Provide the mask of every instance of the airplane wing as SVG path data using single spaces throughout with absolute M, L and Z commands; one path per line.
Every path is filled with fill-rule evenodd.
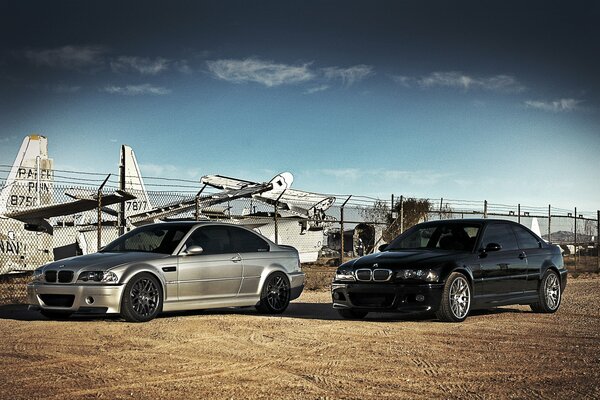
M 280 210 L 296 216 L 307 218 L 323 219 L 323 213 L 335 203 L 335 197 L 327 196 L 322 194 L 290 189 L 293 179 L 292 173 L 284 172 L 272 178 L 271 182 L 274 187 L 270 190 L 259 193 L 254 193 L 252 197 L 267 204 L 273 205 L 277 204 Z M 202 178 L 202 182 L 210 186 L 221 189 L 236 189 L 248 187 L 257 183 L 219 175 L 209 175 Z
M 81 198 L 71 202 L 34 207 L 23 210 L 13 211 L 5 214 L 5 216 L 27 223 L 36 222 L 53 217 L 78 213 L 94 209 L 98 206 L 98 200 L 91 197 Z M 118 190 L 115 193 L 102 196 L 102 206 L 106 206 L 124 201 L 135 199 L 134 195 Z
M 255 194 L 264 192 L 272 189 L 272 183 L 255 183 L 243 181 L 249 183 L 246 185 L 241 185 L 237 188 L 227 185 L 229 188 L 215 194 L 199 197 L 198 200 L 194 198 L 174 203 L 145 212 L 133 215 L 128 217 L 130 222 L 134 225 L 138 226 L 159 219 L 182 213 L 194 209 L 197 205 L 200 209 L 204 209 L 228 201 L 244 197 L 249 197 Z
M 336 199 L 332 196 L 298 190 L 290 189 L 285 191 L 279 199 L 273 196 L 269 193 L 265 193 L 254 196 L 254 198 L 267 204 L 274 205 L 277 201 L 279 209 L 287 211 L 294 215 L 301 216 L 307 218 L 312 218 L 322 213 L 332 206 Z

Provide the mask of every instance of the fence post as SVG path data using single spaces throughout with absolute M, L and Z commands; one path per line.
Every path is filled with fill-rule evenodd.
M 340 213 L 340 225 L 341 239 L 340 260 L 340 264 L 343 264 L 344 260 L 344 208 L 346 204 L 350 199 L 352 196 L 351 194 L 344 202 L 341 206 Z
M 577 268 L 577 264 L 578 260 L 577 253 L 577 207 L 575 207 L 574 210 L 574 255 L 575 267 L 575 271 Z
M 204 184 L 204 185 L 200 190 L 195 197 L 195 220 L 198 221 L 199 221 L 200 217 L 200 196 L 205 188 L 206 188 L 207 184 Z
M 404 229 L 404 198 L 402 194 L 400 197 L 400 234 L 403 233 Z
M 124 144 L 121 147 L 121 158 L 119 168 L 120 179 L 119 180 L 119 189 L 124 192 L 126 188 L 126 177 L 125 172 L 126 168 L 125 163 L 125 153 Z M 118 221 L 119 226 L 118 230 L 119 236 L 123 235 L 125 232 L 126 218 L 125 213 L 126 209 L 125 207 L 126 201 L 121 201 L 119 206 L 119 210 Z
M 521 206 L 519 202 L 518 207 L 518 222 L 520 225 L 521 221 Z
M 551 242 L 551 205 L 549 205 L 548 208 L 548 241 Z
M 98 228 L 97 235 L 97 252 L 100 251 L 101 246 L 102 228 L 102 190 L 107 182 L 111 175 L 110 173 L 98 189 L 97 194 L 97 200 L 98 204 L 97 213 L 97 230 Z
M 280 199 L 283 195 L 287 189 L 284 189 L 278 197 L 275 202 L 274 207 L 274 227 L 275 243 L 278 244 L 278 204 Z
M 486 219 L 487 219 L 488 213 L 488 204 L 487 200 L 484 200 L 484 214 L 483 218 Z
M 438 215 L 438 219 L 441 220 L 442 218 L 443 201 L 443 198 L 441 198 L 440 202 L 440 206 Z

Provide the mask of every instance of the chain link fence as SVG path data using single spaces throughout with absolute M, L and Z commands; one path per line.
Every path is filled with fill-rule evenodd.
M 48 262 L 72 256 L 93 253 L 132 227 L 130 220 L 150 222 L 149 212 L 161 207 L 163 219 L 176 219 L 221 221 L 247 226 L 275 242 L 298 248 L 307 277 L 306 288 L 311 289 L 323 287 L 330 283 L 334 268 L 343 260 L 377 251 L 378 247 L 419 221 L 439 219 L 478 218 L 494 218 L 512 220 L 539 231 L 543 238 L 562 247 L 567 266 L 571 272 L 600 272 L 600 259 L 598 245 L 600 212 L 591 213 L 557 208 L 499 204 L 477 201 L 438 199 L 419 199 L 394 196 L 384 200 L 361 196 L 336 195 L 335 203 L 323 213 L 309 218 L 296 215 L 277 203 L 267 204 L 252 198 L 240 198 L 207 205 L 217 191 L 200 187 L 196 181 L 174 180 L 158 178 L 145 178 L 154 182 L 146 185 L 158 190 L 149 190 L 134 200 L 105 207 L 100 200 L 97 207 L 88 211 L 48 219 L 48 224 L 33 226 L 13 218 L 0 217 L 0 304 L 25 302 L 25 287 L 34 269 Z M 118 181 L 98 174 L 71 176 L 68 171 L 55 171 L 52 202 L 56 204 L 71 201 L 75 198 L 94 198 L 118 190 Z M 104 185 L 101 192 L 97 189 L 103 181 Z

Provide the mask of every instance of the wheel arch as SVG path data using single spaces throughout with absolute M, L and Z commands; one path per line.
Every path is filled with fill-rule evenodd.
M 151 275 L 156 278 L 159 283 L 159 290 L 160 290 L 162 299 L 160 312 L 162 312 L 162 309 L 164 302 L 166 290 L 166 281 L 163 276 L 156 267 L 148 264 L 136 264 L 128 267 L 124 269 L 120 278 L 120 283 L 124 286 L 126 286 L 132 278 L 141 273 L 147 273 Z M 119 301 L 119 311 L 121 310 L 122 304 L 122 300 L 125 293 L 124 290 Z
M 283 265 L 276 263 L 272 263 L 262 271 L 258 287 L 258 293 L 261 293 L 263 287 L 266 281 L 269 276 L 276 272 L 282 272 L 290 282 L 291 280 L 287 271 Z
M 440 282 L 445 284 L 449 276 L 454 272 L 458 272 L 464 275 L 467 279 L 472 291 L 474 281 L 473 274 L 470 268 L 469 268 L 464 265 L 450 265 L 442 269 L 442 274 Z
M 542 282 L 542 280 L 544 276 L 548 271 L 552 271 L 556 273 L 559 279 L 559 280 L 561 287 L 561 291 L 564 291 L 566 284 L 561 273 L 561 272 L 557 266 L 551 263 L 547 263 L 542 266 L 538 280 L 538 288 L 539 288 Z

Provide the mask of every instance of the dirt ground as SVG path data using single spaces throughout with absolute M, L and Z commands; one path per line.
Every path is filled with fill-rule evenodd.
M 144 324 L 130 324 L 115 318 L 76 317 L 68 321 L 50 321 L 20 305 L 0 306 L 0 399 L 19 399 L 131 398 L 140 399 L 245 398 L 359 399 L 410 398 L 532 398 L 563 399 L 600 398 L 600 277 L 571 278 L 560 310 L 554 315 L 532 314 L 527 307 L 517 306 L 476 313 L 460 324 L 441 323 L 424 317 L 372 314 L 363 321 L 342 321 L 331 308 L 329 294 L 325 291 L 307 291 L 281 316 L 260 316 L 253 309 L 204 311 L 169 314 Z

